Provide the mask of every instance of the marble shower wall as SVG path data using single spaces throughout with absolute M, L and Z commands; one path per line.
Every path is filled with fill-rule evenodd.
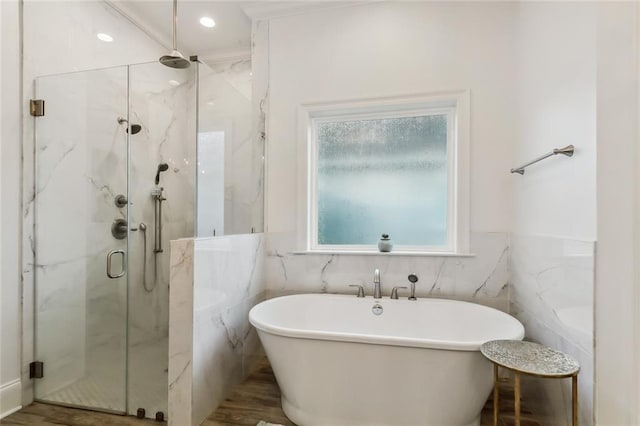
M 296 246 L 294 233 L 270 233 L 267 238 L 266 265 L 267 288 L 269 297 L 292 293 L 351 293 L 355 291 L 347 285 L 356 284 L 364 285 L 367 296 L 373 292 L 373 272 L 376 267 L 380 269 L 383 296 L 389 296 L 392 287 L 408 285 L 407 276 L 411 273 L 417 274 L 419 278 L 415 293 L 420 297 L 439 297 L 470 301 L 494 307 L 504 311 L 508 311 L 508 233 L 471 233 L 471 251 L 475 256 L 427 256 L 332 254 L 300 254 L 291 249 Z M 400 290 L 400 295 L 405 296 L 408 290 Z
M 39 76 L 91 70 L 103 70 L 110 67 L 137 62 L 153 61 L 166 52 L 166 48 L 155 42 L 130 21 L 117 12 L 106 2 L 57 2 L 34 0 L 22 1 L 23 49 L 22 113 L 24 112 L 22 141 L 14 140 L 14 148 L 6 150 L 8 155 L 2 157 L 15 164 L 22 164 L 22 170 L 17 166 L 10 178 L 3 181 L 21 182 L 21 198 L 17 194 L 7 193 L 7 204 L 21 205 L 22 225 L 15 219 L 2 235 L 9 240 L 22 239 L 21 249 L 22 268 L 14 274 L 21 279 L 22 297 L 22 371 L 23 407 L 32 402 L 35 381 L 29 378 L 29 363 L 34 360 L 34 314 L 36 293 L 34 281 L 37 270 L 35 257 L 34 210 L 36 189 L 34 183 L 35 170 L 34 123 L 43 119 L 30 117 L 28 113 L 29 99 L 35 98 L 34 80 Z M 95 98 L 88 108 L 74 109 L 71 113 L 76 116 L 68 121 L 70 130 L 82 128 L 85 115 L 91 115 L 92 105 L 103 105 L 121 93 L 120 89 L 112 86 L 110 91 L 101 92 L 106 98 Z M 121 114 L 124 108 L 116 107 L 104 110 L 110 117 L 87 130 L 113 132 L 103 134 L 113 138 L 119 127 L 111 114 Z M 105 43 L 95 38 L 96 28 L 109 28 L 119 35 L 112 43 Z M 86 81 L 86 88 L 96 92 L 101 90 L 97 81 Z M 47 115 L 54 113 L 53 104 L 47 104 Z M 104 275 L 104 265 L 100 265 L 100 273 Z M 89 250 L 99 250 L 98 246 L 91 246 Z M 111 212 L 112 205 L 105 208 Z M 11 268 L 5 268 L 6 272 L 11 272 Z M 67 226 L 59 223 L 54 226 Z
M 86 366 L 92 362 L 91 349 L 99 350 L 104 343 L 113 353 L 109 360 L 114 376 L 124 371 L 126 331 L 126 279 L 109 280 L 103 271 L 107 251 L 126 248 L 126 241 L 112 239 L 109 226 L 115 218 L 124 218 L 126 214 L 114 205 L 112 193 L 126 192 L 126 139 L 115 118 L 126 109 L 126 67 L 39 78 L 36 82 L 36 94 L 47 101 L 47 115 L 38 119 L 36 147 L 38 163 L 36 173 L 35 202 L 27 207 L 34 208 L 36 249 L 30 245 L 36 256 L 34 272 L 37 289 L 35 301 L 36 321 L 36 357 L 47 365 L 47 376 L 38 382 L 37 397 L 46 399 L 48 394 L 84 376 Z M 99 318 L 107 329 L 95 334 L 95 323 Z M 124 409 L 124 400 L 120 400 L 114 409 Z M 123 378 L 119 384 L 124 388 Z M 96 305 L 97 298 L 103 301 Z M 29 235 L 31 244 L 35 240 Z
M 526 332 L 525 338 L 558 349 L 571 355 L 580 362 L 579 389 L 580 425 L 593 425 L 594 349 L 593 321 L 594 309 L 593 291 L 594 287 L 594 259 L 595 243 L 551 237 L 515 235 L 511 237 L 510 275 L 511 295 L 510 299 L 511 313 L 524 324 Z M 557 425 L 570 425 L 571 389 L 569 380 L 530 380 L 523 388 L 530 399 L 540 399 L 539 407 L 548 407 L 549 412 L 541 414 L 548 418 L 544 424 Z
M 157 411 L 167 412 L 167 381 L 168 349 L 170 241 L 181 238 L 188 238 L 194 236 L 196 103 L 195 67 L 184 69 L 172 69 L 155 62 L 130 66 L 130 119 L 132 123 L 142 125 L 140 133 L 130 136 L 130 219 L 131 227 L 140 229 L 140 222 L 147 225 L 146 237 L 147 249 L 146 258 L 143 259 L 145 234 L 140 231 L 131 232 L 129 246 L 129 314 L 128 318 L 129 336 L 129 414 L 135 414 L 138 407 L 145 408 L 148 416 L 153 417 Z M 159 186 L 165 189 L 163 194 L 166 199 L 162 205 L 162 252 L 154 255 L 154 202 L 150 196 L 159 163 L 167 163 L 170 170 L 161 173 Z M 143 268 L 146 268 L 146 282 L 143 282 Z
M 264 299 L 264 234 L 250 234 L 204 239 L 171 241 L 170 321 L 169 354 L 169 421 L 171 425 L 199 425 L 217 406 L 234 386 L 245 378 L 262 353 L 257 333 L 248 321 L 249 309 Z
M 251 214 L 255 186 L 252 180 L 252 168 L 247 166 L 251 164 L 254 146 L 252 142 L 252 94 L 251 59 L 232 62 L 218 63 L 210 65 L 201 64 L 199 72 L 199 81 L 200 85 L 198 135 L 198 237 L 209 237 L 224 235 L 250 233 L 253 226 Z
M 37 119 L 37 180 L 35 203 L 35 240 L 28 234 L 30 248 L 35 254 L 37 358 L 47 364 L 47 378 L 38 381 L 36 397 L 47 399 L 48 394 L 89 375 L 111 395 L 126 395 L 124 382 L 128 349 L 129 393 L 129 413 L 134 415 L 138 407 L 145 408 L 150 417 L 157 411 L 167 412 L 167 388 L 169 293 L 169 240 L 193 236 L 195 179 L 195 70 L 173 70 L 154 63 L 38 78 L 35 93 L 47 101 L 47 115 Z M 151 195 L 157 167 L 160 162 L 167 162 L 171 168 L 160 177 L 166 200 L 163 204 L 163 253 L 153 254 L 154 219 Z M 139 230 L 130 232 L 130 241 L 115 239 L 110 232 L 114 219 L 127 219 L 127 208 L 118 208 L 113 201 L 117 194 L 127 195 L 127 157 L 131 163 L 129 181 L 130 227 L 137 230 L 143 221 L 147 226 L 147 257 L 143 260 L 144 234 Z M 104 266 L 107 253 L 112 249 L 129 250 L 127 299 L 127 276 L 114 281 L 106 276 Z M 126 118 L 129 109 L 131 123 L 142 125 L 140 133 L 130 135 L 130 157 L 127 148 L 126 126 L 118 123 L 118 117 Z M 125 401 L 119 400 L 101 408 L 124 411 Z M 144 266 L 147 274 L 146 291 L 142 275 Z M 131 96 L 127 105 L 127 82 Z

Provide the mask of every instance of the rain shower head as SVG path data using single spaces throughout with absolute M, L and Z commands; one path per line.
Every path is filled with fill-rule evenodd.
M 132 124 L 131 126 L 127 126 L 126 131 L 129 132 L 129 128 L 131 128 L 131 134 L 134 135 L 140 132 L 142 128 L 142 126 L 138 124 Z M 117 120 L 119 124 L 128 124 L 128 120 L 125 119 L 121 117 Z
M 171 53 L 163 56 L 159 58 L 159 62 L 164 65 L 172 68 L 183 69 L 190 67 L 190 62 L 178 51 L 177 44 L 177 0 L 173 0 L 173 48 Z
M 159 60 L 160 63 L 164 65 L 172 68 L 183 69 L 190 67 L 190 63 L 179 51 L 175 50 L 170 53 L 172 54 L 162 56 Z
M 160 173 L 163 172 L 167 171 L 169 167 L 167 163 L 161 163 L 158 165 L 157 172 L 155 179 L 155 184 L 158 185 L 160 181 Z

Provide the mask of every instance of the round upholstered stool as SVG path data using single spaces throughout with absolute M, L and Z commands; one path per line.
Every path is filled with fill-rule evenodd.
M 536 343 L 516 340 L 495 340 L 484 343 L 481 347 L 481 353 L 494 364 L 494 426 L 498 425 L 499 412 L 498 407 L 499 402 L 498 389 L 499 384 L 498 369 L 502 367 L 512 371 L 514 375 L 515 426 L 520 426 L 520 374 L 524 374 L 537 377 L 548 378 L 572 378 L 572 408 L 573 426 L 578 426 L 578 375 L 580 368 L 579 364 L 574 359 L 563 353 Z

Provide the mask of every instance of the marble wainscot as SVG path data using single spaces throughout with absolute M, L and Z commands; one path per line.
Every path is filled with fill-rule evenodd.
M 579 376 L 579 421 L 581 425 L 593 425 L 594 346 L 593 321 L 594 256 L 595 242 L 581 241 L 550 237 L 514 235 L 511 239 L 510 281 L 511 285 L 510 310 L 525 326 L 526 334 L 525 339 L 537 342 L 569 354 L 579 362 L 581 369 Z M 548 412 L 539 414 L 545 418 L 544 424 L 571 424 L 571 384 L 569 380 L 540 380 L 530 379 L 522 386 L 526 398 L 531 401 L 538 400 L 535 405 L 548 408 Z
M 307 254 L 294 251 L 296 236 L 292 233 L 269 233 L 267 241 L 266 266 L 267 291 L 269 297 L 295 293 L 348 293 L 355 291 L 347 286 L 353 284 L 363 285 L 368 296 L 373 293 L 373 273 L 375 268 L 380 269 L 383 296 L 388 297 L 393 286 L 410 286 L 407 277 L 411 272 L 419 276 L 415 294 L 419 297 L 437 297 L 468 301 L 491 306 L 506 312 L 508 308 L 508 278 L 509 238 L 507 233 L 471 233 L 471 256 L 405 256 L 393 254 L 358 255 L 354 254 Z M 399 290 L 399 297 L 408 297 L 408 289 Z
M 225 398 L 232 388 L 246 377 L 263 353 L 257 334 L 248 321 L 249 310 L 265 298 L 264 279 L 264 234 L 248 234 L 195 240 L 187 239 L 172 241 L 171 248 L 169 353 L 169 424 L 178 426 L 199 425 L 217 406 Z

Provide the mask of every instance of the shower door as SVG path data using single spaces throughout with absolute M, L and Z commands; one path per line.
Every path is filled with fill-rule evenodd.
M 35 352 L 36 360 L 43 363 L 43 377 L 35 380 L 35 399 L 46 402 L 118 413 L 126 413 L 127 389 L 127 265 L 129 235 L 132 231 L 128 225 L 128 131 L 128 67 L 72 73 L 38 78 L 35 82 L 35 98 L 45 100 L 45 115 L 35 118 L 35 242 Z

